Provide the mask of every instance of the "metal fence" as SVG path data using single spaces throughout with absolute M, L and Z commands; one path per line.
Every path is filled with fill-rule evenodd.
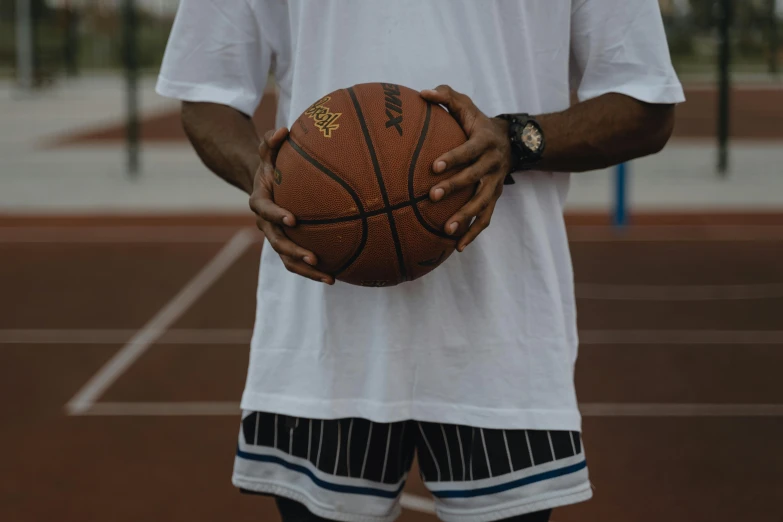
M 123 0 L 84 0 L 80 2 L 63 0 L 0 0 L 0 75 L 10 76 L 16 74 L 20 61 L 19 44 L 24 45 L 24 38 L 20 42 L 19 33 L 29 27 L 30 60 L 36 83 L 45 83 L 58 76 L 78 74 L 83 71 L 96 72 L 121 69 L 126 61 L 123 36 L 126 12 Z M 133 2 L 136 15 L 135 34 L 136 47 L 134 52 L 140 68 L 152 72 L 159 67 L 177 5 L 177 0 L 137 0 Z
M 776 0 L 660 0 L 673 60 L 679 72 L 684 75 L 714 72 L 719 63 L 718 58 L 720 46 L 720 28 L 721 13 L 725 9 L 728 15 L 730 52 L 732 60 L 732 71 L 739 74 L 776 75 L 783 60 L 783 49 L 780 45 L 779 36 L 783 27 L 783 2 Z

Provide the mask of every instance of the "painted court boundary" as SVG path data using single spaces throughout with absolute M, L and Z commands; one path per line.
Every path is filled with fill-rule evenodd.
M 602 345 L 783 345 L 783 331 L 769 330 L 580 330 L 580 346 Z M 113 350 L 113 345 L 128 343 L 137 334 L 136 330 L 118 329 L 0 329 L 0 345 L 72 345 L 106 345 Z M 246 329 L 169 329 L 154 340 L 155 345 L 210 345 L 225 346 L 236 345 L 246 349 L 251 340 L 252 330 Z
M 688 418 L 701 417 L 783 417 L 783 404 L 720 404 L 698 403 L 581 403 L 580 408 L 583 417 L 684 417 Z M 226 416 L 239 417 L 241 410 L 239 402 L 203 401 L 201 402 L 95 402 L 83 411 L 71 412 L 72 415 L 113 417 L 118 416 Z
M 69 414 L 79 414 L 89 409 L 98 399 L 149 347 L 157 341 L 176 320 L 184 314 L 187 310 L 248 248 L 255 240 L 255 235 L 248 229 L 242 229 L 233 236 L 206 266 L 145 325 L 81 388 L 65 406 Z
M 136 225 L 128 226 L 118 225 L 96 226 L 21 226 L 0 226 L 0 244 L 34 244 L 39 243 L 66 244 L 70 243 L 79 244 L 192 243 L 224 243 L 243 227 L 236 226 L 168 225 Z M 567 227 L 570 243 L 611 242 L 706 242 L 729 241 L 748 242 L 783 241 L 783 226 L 777 225 L 638 225 L 619 231 L 607 225 L 573 225 Z M 259 236 L 255 229 L 247 228 Z

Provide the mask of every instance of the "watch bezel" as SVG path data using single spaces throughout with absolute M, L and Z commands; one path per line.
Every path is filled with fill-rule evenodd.
M 520 114 L 504 114 L 497 116 L 509 122 L 508 130 L 508 134 L 512 147 L 512 152 L 514 159 L 514 163 L 513 167 L 516 169 L 533 167 L 540 160 L 545 150 L 546 144 L 545 136 L 542 128 L 539 122 L 532 116 L 528 114 L 522 113 Z M 525 141 L 523 137 L 524 129 L 529 125 L 531 125 L 537 130 L 540 137 L 540 145 L 537 150 L 531 149 Z

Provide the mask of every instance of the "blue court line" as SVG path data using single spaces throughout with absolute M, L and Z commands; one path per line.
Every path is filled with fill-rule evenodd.
M 376 488 L 353 486 L 332 483 L 323 480 L 316 476 L 311 470 L 306 467 L 286 461 L 278 457 L 257 454 L 245 452 L 237 448 L 236 455 L 241 458 L 255 461 L 272 463 L 280 465 L 286 468 L 306 475 L 318 486 L 324 489 L 336 492 L 381 497 L 393 499 L 399 496 L 404 486 L 404 482 L 394 491 L 388 491 Z
M 586 459 L 576 464 L 526 477 L 506 483 L 488 487 L 469 490 L 446 490 L 432 491 L 433 495 L 439 498 L 467 498 L 498 493 L 512 489 L 573 473 L 586 468 Z

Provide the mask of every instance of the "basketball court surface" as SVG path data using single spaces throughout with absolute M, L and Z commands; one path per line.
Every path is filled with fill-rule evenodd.
M 261 240 L 247 212 L 162 214 L 124 211 L 123 216 L 72 212 L 67 217 L 30 212 L 0 216 L 0 397 L 2 461 L 0 519 L 19 522 L 44 520 L 89 522 L 157 520 L 279 521 L 270 499 L 240 495 L 229 482 L 239 425 L 238 401 L 243 387 L 255 307 L 255 292 Z M 609 227 L 606 212 L 569 212 L 567 220 L 575 271 L 581 345 L 576 377 L 594 500 L 554 512 L 554 522 L 781 522 L 780 493 L 783 489 L 783 386 L 779 383 L 783 357 L 783 212 L 680 210 L 675 212 L 635 214 L 630 228 Z M 431 500 L 414 469 L 404 490 L 402 522 L 435 521 Z M 181 141 L 173 115 L 162 113 L 144 127 L 162 135 L 149 141 Z M 58 143 L 59 147 L 113 140 L 116 126 L 82 132 Z M 674 146 L 708 133 L 705 117 L 694 115 L 695 127 Z M 780 140 L 777 129 L 770 127 L 747 140 Z

